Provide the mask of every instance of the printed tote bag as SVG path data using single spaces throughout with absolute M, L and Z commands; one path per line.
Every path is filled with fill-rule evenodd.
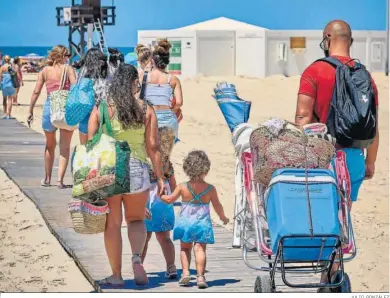
M 63 90 L 65 83 L 67 80 L 67 65 L 65 65 L 62 74 L 59 89 L 50 93 L 50 118 L 51 122 L 56 128 L 68 130 L 74 130 L 78 127 L 70 125 L 66 122 L 65 115 L 65 107 L 67 99 L 68 94 L 68 90 Z
M 129 144 L 125 141 L 118 141 L 113 138 L 111 125 L 109 117 L 106 102 L 100 103 L 100 123 L 98 131 L 92 139 L 84 145 L 78 145 L 75 149 L 72 158 L 71 164 L 73 180 L 72 197 L 87 201 L 107 198 L 119 194 L 128 193 L 130 190 L 130 171 L 129 167 L 130 155 L 130 149 Z M 104 124 L 106 133 L 102 132 Z
M 69 92 L 67 100 L 65 110 L 66 108 L 66 120 L 68 124 L 73 125 L 77 125 L 88 116 L 91 112 L 95 104 L 94 81 L 88 78 L 84 78 L 85 69 L 82 69 L 79 74 L 77 81 L 71 88 Z

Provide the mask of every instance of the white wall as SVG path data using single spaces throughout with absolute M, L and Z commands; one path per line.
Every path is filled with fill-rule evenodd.
M 323 52 L 320 48 L 319 45 L 322 40 L 322 31 L 320 30 L 249 30 L 243 31 L 237 30 L 235 34 L 235 74 L 250 77 L 261 77 L 273 75 L 285 75 L 289 76 L 298 75 L 309 65 L 317 59 L 324 56 Z M 166 30 L 158 31 L 138 31 L 138 42 L 146 44 L 150 43 L 157 38 L 167 37 L 169 40 L 182 40 L 182 73 L 181 77 L 190 77 L 198 74 L 198 38 L 206 31 Z M 386 31 L 353 31 L 353 36 L 355 41 L 351 49 L 351 56 L 360 60 L 372 72 L 384 72 L 385 68 L 386 54 Z M 294 55 L 290 49 L 290 36 L 302 37 L 306 37 L 306 52 L 302 55 Z M 277 43 L 284 42 L 287 46 L 287 61 L 277 61 Z M 373 52 L 373 44 L 382 43 L 381 49 L 380 61 L 376 61 Z
M 236 76 L 242 76 L 258 78 L 265 77 L 266 73 L 266 58 L 265 47 L 266 43 L 265 36 L 265 30 L 240 30 L 236 32 Z
M 282 74 L 287 76 L 300 75 L 306 67 L 316 60 L 325 56 L 319 45 L 322 40 L 322 30 L 278 30 L 272 31 L 270 30 L 266 32 L 266 51 L 267 63 L 266 76 Z M 358 59 L 366 65 L 367 69 L 373 72 L 384 71 L 385 67 L 385 31 L 353 31 L 354 43 L 351 49 L 351 56 Z M 294 55 L 290 48 L 290 37 L 306 37 L 306 52 L 302 55 Z M 382 53 L 381 61 L 377 62 L 373 62 L 371 57 L 372 45 L 375 42 L 383 43 L 381 49 Z M 287 61 L 277 61 L 277 44 L 281 42 L 287 44 Z
M 234 76 L 235 72 L 235 31 L 226 31 L 220 30 L 216 31 L 212 30 L 203 30 L 201 31 L 197 31 L 197 42 L 198 46 L 197 59 L 197 73 L 201 73 L 210 76 Z
M 158 38 L 168 38 L 168 40 L 181 40 L 182 44 L 182 74 L 178 77 L 182 78 L 194 76 L 197 74 L 197 46 L 196 31 L 178 31 L 162 30 L 154 31 L 149 30 L 145 31 L 138 31 L 138 43 L 146 44 L 150 44 Z

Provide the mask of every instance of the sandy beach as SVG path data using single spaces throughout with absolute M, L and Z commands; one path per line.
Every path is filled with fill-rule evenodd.
M 183 110 L 184 120 L 180 123 L 179 134 L 180 141 L 176 146 L 172 156 L 178 182 L 187 181 L 182 169 L 182 160 L 191 149 L 204 149 L 208 154 L 212 164 L 212 169 L 206 180 L 216 186 L 226 212 L 232 222 L 234 205 L 234 151 L 229 130 L 217 105 L 211 95 L 216 83 L 220 81 L 227 81 L 235 84 L 241 97 L 253 102 L 250 123 L 256 124 L 274 116 L 290 120 L 294 117 L 299 77 L 272 76 L 264 79 L 256 79 L 237 77 L 197 77 L 183 80 L 184 104 Z M 42 290 L 51 291 L 90 291 L 92 288 L 50 233 L 37 211 L 32 212 L 33 204 L 21 194 L 9 180 L 1 172 L 0 177 L 0 197 L 3 207 L 0 211 L 1 242 L 8 243 L 10 250 L 2 250 L 0 257 L 0 268 L 7 268 L 0 275 L 0 291 Z M 389 291 L 389 244 L 388 240 L 389 220 L 389 149 L 389 134 L 388 77 L 380 73 L 373 73 L 380 95 L 379 104 L 380 146 L 374 179 L 363 183 L 358 202 L 354 204 L 352 213 L 358 249 L 358 254 L 355 260 L 346 265 L 346 271 L 350 274 L 354 291 L 375 292 Z M 14 107 L 12 115 L 22 122 L 27 122 L 28 106 L 35 82 L 36 75 L 25 75 L 25 86 L 20 89 L 19 98 L 20 106 Z M 35 118 L 32 129 L 42 133 L 41 124 L 42 106 L 46 97 L 43 91 L 34 112 Z M 35 239 L 16 231 L 30 224 L 43 226 L 34 228 Z M 50 267 L 53 274 L 41 272 L 39 278 L 28 271 L 33 272 L 37 265 L 40 269 L 44 266 Z M 78 132 L 76 131 L 71 145 L 78 144 Z M 38 252 L 42 246 L 46 251 L 44 255 Z M 30 204 L 30 209 L 21 207 L 22 204 Z M 30 249 L 38 245 L 35 253 Z M 213 212 L 214 220 L 220 221 Z M 62 278 L 62 282 L 53 282 Z M 30 223 L 23 223 L 27 218 Z M 35 283 L 34 278 L 41 280 Z M 21 212 L 16 215 L 14 210 Z M 14 283 L 15 279 L 21 282 Z M 59 267 L 65 266 L 66 270 Z
M 51 233 L 36 207 L 5 174 L 1 169 L 0 171 L 0 203 L 2 207 L 0 211 L 0 292 L 89 292 L 94 290 L 90 284 L 77 267 L 72 258 L 68 256 L 57 240 Z

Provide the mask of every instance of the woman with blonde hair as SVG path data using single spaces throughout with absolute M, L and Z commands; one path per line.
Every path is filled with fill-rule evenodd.
M 0 82 L 3 95 L 3 107 L 5 115 L 2 119 L 14 119 L 11 117 L 13 98 L 16 94 L 16 90 L 13 85 L 10 70 L 12 70 L 11 60 L 10 56 L 6 55 L 4 57 L 4 63 L 5 64 L 0 67 Z
M 57 128 L 52 125 L 50 118 L 50 96 L 51 92 L 59 90 L 61 87 L 61 80 L 64 75 L 65 79 L 63 89 L 68 90 L 70 89 L 70 85 L 76 83 L 76 75 L 74 69 L 70 66 L 67 63 L 70 57 L 70 54 L 67 48 L 61 45 L 58 45 L 53 48 L 48 57 L 47 62 L 47 66 L 39 72 L 37 82 L 31 98 L 28 120 L 27 119 L 29 126 L 33 119 L 33 113 L 36 102 L 44 85 L 46 85 L 47 93 L 47 98 L 43 108 L 42 125 L 46 137 L 45 158 L 45 177 L 41 182 L 41 184 L 44 188 L 50 186 L 56 143 L 56 132 Z M 70 145 L 73 132 L 64 129 L 60 129 L 60 138 L 59 143 L 60 153 L 58 175 L 58 187 L 61 189 L 66 187 L 63 182 L 70 155 Z
M 170 60 L 170 55 L 169 51 L 171 46 L 167 39 L 161 39 L 153 50 L 142 45 L 138 45 L 136 49 L 138 56 L 139 62 L 144 71 L 140 71 L 140 79 L 144 77 L 144 72 L 148 71 L 147 76 L 144 99 L 152 104 L 157 116 L 159 127 L 167 126 L 173 129 L 175 133 L 176 141 L 178 140 L 178 119 L 175 113 L 180 110 L 180 109 L 183 104 L 183 98 L 180 80 L 175 76 L 168 73 L 166 69 Z M 171 101 L 174 97 L 175 101 Z

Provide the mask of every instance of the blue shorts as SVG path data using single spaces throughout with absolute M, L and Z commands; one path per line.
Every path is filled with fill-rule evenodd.
M 365 158 L 363 150 L 354 148 L 344 148 L 339 150 L 346 152 L 346 159 L 347 167 L 349 172 L 351 185 L 351 199 L 354 203 L 357 199 L 359 190 L 365 177 Z
M 57 128 L 53 126 L 53 124 L 51 123 L 50 100 L 50 96 L 48 96 L 46 100 L 43 108 L 42 123 L 42 129 L 47 132 L 53 132 L 57 130 Z
M 90 116 L 91 113 L 89 113 L 79 124 L 79 128 L 78 128 L 80 133 L 87 135 L 88 133 L 88 124 Z
M 172 110 L 157 110 L 155 112 L 157 119 L 158 123 L 158 127 L 170 127 L 174 131 L 176 138 L 175 143 L 179 141 L 178 136 L 178 122 L 177 118 L 175 114 Z

